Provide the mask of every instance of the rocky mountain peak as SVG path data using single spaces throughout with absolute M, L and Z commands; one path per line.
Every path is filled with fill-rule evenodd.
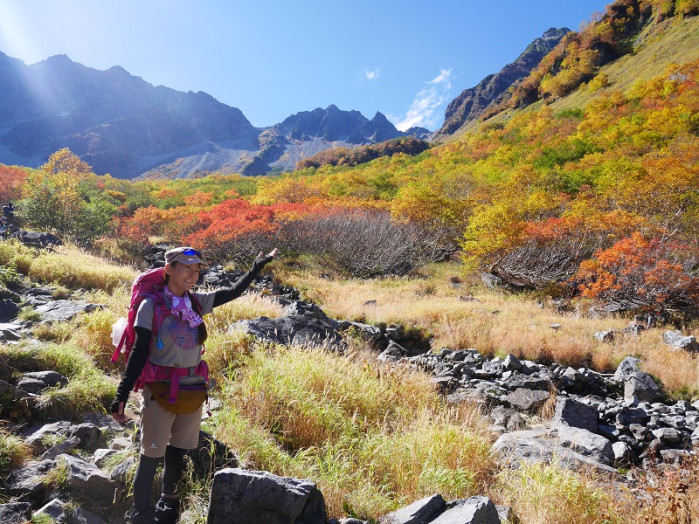
M 455 99 L 448 106 L 445 113 L 445 120 L 443 126 L 434 136 L 437 141 L 455 133 L 467 123 L 477 119 L 491 105 L 498 103 L 507 93 L 510 87 L 528 76 L 531 71 L 560 41 L 570 30 L 566 28 L 550 28 L 541 36 L 528 45 L 515 61 L 505 66 L 500 72 L 487 76 L 476 86 L 465 90 Z

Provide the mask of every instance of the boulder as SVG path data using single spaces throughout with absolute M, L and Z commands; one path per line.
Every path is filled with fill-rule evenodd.
M 500 524 L 500 518 L 497 509 L 493 503 L 489 498 L 482 496 L 475 496 L 458 502 L 429 523 L 432 524 Z
M 665 396 L 662 389 L 649 374 L 642 372 L 636 372 L 627 376 L 625 380 L 624 394 L 624 398 L 628 401 L 634 398 L 641 402 L 659 402 L 664 400 Z
M 199 435 L 198 444 L 196 448 L 187 451 L 187 456 L 192 460 L 192 464 L 195 476 L 200 479 L 209 479 L 213 476 L 215 472 L 224 468 L 234 468 L 239 466 L 239 460 L 233 450 L 204 431 L 200 430 Z
M 491 448 L 491 452 L 497 455 L 511 467 L 517 467 L 521 461 L 550 463 L 555 460 L 564 467 L 577 470 L 584 468 L 592 468 L 601 473 L 616 474 L 616 470 L 609 466 L 596 460 L 592 457 L 583 455 L 573 450 L 560 445 L 556 442 L 557 432 L 548 430 L 544 428 L 533 428 L 535 429 L 517 431 L 503 434 L 496 441 Z
M 549 398 L 549 392 L 547 391 L 534 390 L 522 388 L 519 388 L 506 396 L 507 402 L 513 407 L 523 410 L 523 411 L 534 412 L 541 408 Z
M 593 432 L 597 432 L 598 422 L 598 413 L 596 409 L 571 398 L 562 396 L 557 396 L 554 417 L 554 422 L 563 425 L 580 428 Z
M 24 377 L 41 380 L 49 387 L 60 386 L 66 386 L 69 382 L 67 378 L 61 374 L 55 371 L 48 370 L 46 371 L 29 372 L 24 374 Z
M 11 323 L 2 323 L 0 326 L 0 342 L 11 341 L 16 341 L 21 340 L 22 336 L 22 329 L 19 325 Z
M 410 351 L 395 341 L 390 339 L 385 350 L 378 356 L 379 360 L 384 361 L 395 361 L 407 356 L 412 355 Z
M 126 483 L 129 471 L 133 468 L 136 461 L 133 456 L 128 456 L 125 460 L 112 470 L 110 477 L 113 480 L 118 482 L 122 485 Z
M 631 375 L 639 370 L 640 359 L 631 356 L 627 356 L 618 366 L 614 374 L 614 378 L 620 381 Z
M 64 509 L 65 504 L 66 503 L 57 498 L 54 498 L 42 507 L 36 511 L 34 515 L 45 515 L 54 520 L 52 521 L 64 522 L 66 517 Z
M 669 331 L 663 334 L 663 340 L 666 344 L 676 348 L 694 352 L 699 352 L 699 345 L 694 336 L 683 336 L 679 330 Z
M 521 361 L 514 356 L 510 354 L 503 360 L 503 365 L 506 370 L 515 371 L 519 371 L 522 369 L 522 365 Z
M 24 244 L 29 246 L 38 248 L 50 246 L 61 245 L 62 241 L 56 236 L 50 233 L 42 232 L 33 232 L 21 230 L 15 232 L 12 236 L 20 240 Z
M 27 501 L 34 502 L 39 501 L 47 490 L 47 486 L 42 482 L 48 472 L 55 468 L 56 464 L 54 460 L 44 460 L 39 462 L 33 462 L 20 469 L 12 471 L 4 483 L 4 489 L 5 493 L 11 496 L 20 498 Z
M 614 461 L 614 454 L 611 442 L 602 436 L 581 428 L 560 425 L 556 427 L 559 442 L 563 447 L 571 449 L 580 454 L 591 457 L 597 462 L 607 465 L 612 465 Z
M 626 465 L 630 464 L 633 460 L 634 456 L 633 452 L 628 444 L 619 441 L 612 444 L 612 449 L 614 456 L 614 463 L 617 465 Z
M 48 449 L 41 455 L 40 460 L 53 459 L 62 454 L 69 453 L 79 446 L 80 442 L 80 439 L 76 437 L 71 437 L 59 442 Z
M 440 494 L 430 496 L 426 497 L 413 503 L 408 506 L 393 512 L 383 517 L 379 520 L 380 524 L 420 524 L 431 521 L 445 510 L 446 503 Z
M 72 319 L 80 313 L 89 313 L 104 306 L 77 301 L 65 300 L 56 300 L 37 307 L 34 310 L 42 315 L 41 323 L 58 322 L 63 322 Z
M 57 456 L 56 461 L 57 464 L 64 464 L 67 466 L 68 480 L 68 486 L 71 493 L 76 499 L 83 501 L 91 501 L 102 502 L 106 500 L 113 500 L 115 491 L 119 484 L 113 480 L 96 466 L 81 459 L 67 454 Z
M 17 383 L 17 388 L 28 393 L 34 394 L 38 394 L 39 392 L 47 387 L 46 383 L 41 380 L 25 377 L 19 379 Z
M 257 524 L 326 524 L 326 514 L 324 498 L 313 482 L 285 477 L 279 477 L 268 472 L 250 471 L 234 468 L 226 468 L 215 474 L 211 491 L 207 524 L 231 524 L 241 522 L 253 522 Z
M 609 343 L 613 341 L 614 339 L 614 331 L 612 330 L 608 330 L 606 331 L 601 331 L 594 333 L 594 337 L 597 341 L 605 343 Z
M 342 321 L 340 327 L 344 330 L 354 330 L 362 340 L 369 343 L 373 347 L 377 349 L 382 349 L 386 347 L 386 337 L 379 327 L 358 322 Z

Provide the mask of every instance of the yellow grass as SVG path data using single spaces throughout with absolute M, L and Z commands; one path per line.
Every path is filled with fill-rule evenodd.
M 358 350 L 343 357 L 322 351 L 293 348 L 253 352 L 234 381 L 226 383 L 223 391 L 225 408 L 218 415 L 217 436 L 237 450 L 247 466 L 267 469 L 278 474 L 313 478 L 323 492 L 330 515 L 342 515 L 348 511 L 373 518 L 432 493 L 439 492 L 450 499 L 484 492 L 494 465 L 489 454 L 491 439 L 475 407 L 448 408 L 436 393 L 428 377 L 402 368 L 378 365 L 371 354 Z
M 450 278 L 458 275 L 459 268 L 455 263 L 429 266 L 420 278 L 392 278 L 373 280 L 343 279 L 326 279 L 305 271 L 283 269 L 278 278 L 301 289 L 306 297 L 318 303 L 333 317 L 377 323 L 400 323 L 410 327 L 416 327 L 433 336 L 432 349 L 447 347 L 453 349 L 474 348 L 487 355 L 513 354 L 517 357 L 547 362 L 556 361 L 573 367 L 590 366 L 600 371 L 611 372 L 625 356 L 633 355 L 642 358 L 642 369 L 658 377 L 669 390 L 689 396 L 699 394 L 699 360 L 696 355 L 672 349 L 663 343 L 662 336 L 668 327 L 655 328 L 644 331 L 638 336 L 622 333 L 630 319 L 615 316 L 602 319 L 589 318 L 579 312 L 560 313 L 545 304 L 541 307 L 534 299 L 500 292 L 489 291 L 476 282 L 467 280 L 454 285 Z M 615 330 L 615 340 L 611 343 L 598 342 L 593 336 L 597 331 Z M 699 338 L 699 328 L 685 332 Z M 476 301 L 464 301 L 460 297 L 474 297 Z
M 598 523 L 621 524 L 629 521 L 621 515 L 617 514 L 614 501 L 607 490 L 600 485 L 597 480 L 584 473 L 578 473 L 567 470 L 556 464 L 529 463 L 523 460 L 519 469 L 511 470 L 503 470 L 500 474 L 500 478 L 503 501 L 512 508 L 521 522 L 548 524 L 560 523 L 573 524 Z

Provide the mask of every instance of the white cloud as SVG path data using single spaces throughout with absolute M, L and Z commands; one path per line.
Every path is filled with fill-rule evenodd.
M 378 79 L 380 75 L 380 69 L 378 68 L 372 71 L 366 70 L 365 73 L 365 77 L 366 79 L 371 81 L 372 80 Z
M 450 89 L 451 85 L 450 76 L 451 78 L 452 69 L 446 70 L 442 69 L 437 77 L 429 82 L 431 84 L 444 84 L 445 89 Z
M 413 101 L 405 116 L 395 127 L 403 132 L 411 127 L 419 126 L 431 129 L 436 128 L 442 116 L 440 110 L 441 106 L 449 101 L 449 91 L 451 88 L 451 79 L 452 69 L 446 70 L 442 69 L 437 77 L 427 82 L 425 87 L 420 90 Z

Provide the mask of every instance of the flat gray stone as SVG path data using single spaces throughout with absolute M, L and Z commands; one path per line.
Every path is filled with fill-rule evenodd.
M 536 463 L 550 463 L 555 460 L 564 467 L 574 470 L 591 467 L 601 473 L 607 473 L 616 475 L 616 470 L 609 466 L 582 454 L 558 444 L 556 432 L 543 428 L 532 429 L 506 433 L 500 436 L 491 448 L 491 452 L 497 455 L 511 467 L 517 467 L 521 461 Z
M 41 323 L 54 322 L 63 322 L 71 319 L 81 313 L 88 313 L 104 306 L 101 306 L 80 301 L 62 300 L 56 300 L 37 307 L 34 310 L 42 315 Z

